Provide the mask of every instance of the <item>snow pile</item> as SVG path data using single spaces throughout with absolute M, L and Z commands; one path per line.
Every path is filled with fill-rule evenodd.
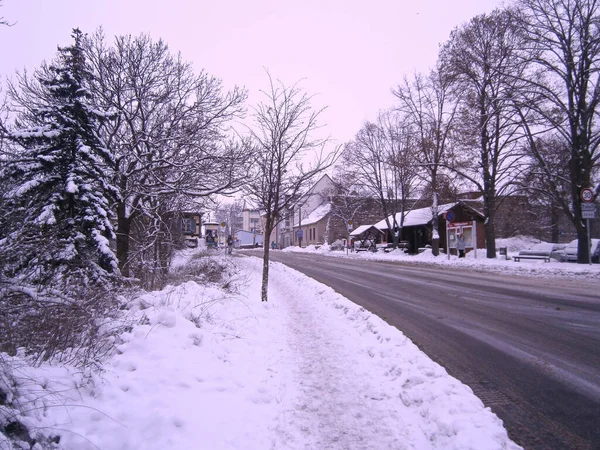
M 261 261 L 257 258 L 236 259 L 239 270 L 227 290 L 190 281 L 142 296 L 132 306 L 139 323 L 121 337 L 118 352 L 107 361 L 101 378 L 85 385 L 86 375 L 67 367 L 32 368 L 23 364 L 24 358 L 12 358 L 12 365 L 22 365 L 14 378 L 22 399 L 34 405 L 26 424 L 45 430 L 46 436 L 60 436 L 60 449 L 149 449 L 371 449 L 392 448 L 415 449 L 516 449 L 499 420 L 469 389 L 428 358 L 398 330 L 324 286 L 280 264 L 272 263 L 268 303 L 260 302 Z
M 502 238 L 496 239 L 496 248 L 506 247 L 509 253 L 517 253 L 522 250 L 528 249 L 535 244 L 542 242 L 544 242 L 534 237 L 520 235 L 509 238 Z
M 541 260 L 524 260 L 516 263 L 511 257 L 541 241 L 534 238 L 522 236 L 508 239 L 498 239 L 496 248 L 507 247 L 508 258 L 501 256 L 491 260 L 486 257 L 486 249 L 477 249 L 477 252 L 469 251 L 463 259 L 453 255 L 449 257 L 442 253 L 437 257 L 433 255 L 431 249 L 427 249 L 421 253 L 415 255 L 407 254 L 398 249 L 388 253 L 381 251 L 374 252 L 366 251 L 357 252 L 334 250 L 327 246 L 316 247 L 312 245 L 302 248 L 296 246 L 283 249 L 284 252 L 307 252 L 342 258 L 350 258 L 418 264 L 433 266 L 466 268 L 472 270 L 528 276 L 557 277 L 583 277 L 600 279 L 600 264 L 591 265 L 562 262 L 552 259 L 548 263 Z

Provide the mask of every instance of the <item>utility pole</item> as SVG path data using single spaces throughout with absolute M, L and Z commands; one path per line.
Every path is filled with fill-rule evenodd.
M 303 236 L 303 232 L 301 222 L 302 215 L 301 212 L 301 206 L 300 204 L 298 208 L 299 214 L 299 228 L 297 234 L 298 239 L 299 243 L 299 247 L 301 247 L 302 240 Z

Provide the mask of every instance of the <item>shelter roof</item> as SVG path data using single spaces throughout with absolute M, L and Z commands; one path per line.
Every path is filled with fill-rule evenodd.
M 413 210 L 411 210 L 405 213 L 403 225 L 404 227 L 425 225 L 432 221 L 433 215 L 432 206 Z M 439 205 L 438 206 L 438 216 L 448 212 L 450 210 L 460 204 L 472 211 L 476 214 L 481 216 L 481 213 L 470 205 L 463 202 L 455 202 Z M 382 230 L 387 230 L 388 228 L 385 218 L 373 225 Z M 401 213 L 396 213 L 396 222 L 401 224 Z
M 378 232 L 382 232 L 382 230 L 375 225 L 361 225 L 351 232 L 348 234 L 351 236 L 358 236 L 372 229 L 376 230 Z

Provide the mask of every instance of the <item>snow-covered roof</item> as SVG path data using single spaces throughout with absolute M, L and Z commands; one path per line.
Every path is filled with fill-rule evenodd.
M 374 227 L 377 228 L 376 226 L 372 225 L 362 225 L 358 227 L 350 233 L 350 236 L 358 236 L 365 232 L 369 229 Z M 378 231 L 383 231 L 380 229 L 378 229 Z
M 327 203 L 317 207 L 317 208 L 310 213 L 307 217 L 303 217 L 301 222 L 302 226 L 309 225 L 316 223 L 325 217 L 329 213 L 331 209 L 331 203 Z M 299 227 L 300 223 L 295 223 L 293 227 Z
M 405 213 L 403 227 L 424 225 L 428 224 L 433 218 L 432 208 L 430 207 L 423 208 L 412 210 Z M 454 202 L 452 203 L 438 205 L 438 215 L 446 213 L 461 202 Z M 387 230 L 388 228 L 385 218 L 373 225 L 382 230 Z M 401 213 L 396 213 L 396 221 L 399 225 L 401 221 Z M 464 205 L 478 214 L 480 214 L 479 212 L 468 205 Z M 390 215 L 390 223 L 392 221 Z

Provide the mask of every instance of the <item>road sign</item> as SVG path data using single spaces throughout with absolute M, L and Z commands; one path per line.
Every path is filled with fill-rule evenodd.
M 592 203 L 582 203 L 581 206 L 581 210 L 584 211 L 595 211 L 596 209 L 596 205 Z
M 582 213 L 582 218 L 585 219 L 595 219 L 596 217 L 596 211 L 594 210 L 588 210 L 590 211 L 583 210 Z
M 303 235 L 303 231 L 300 227 L 297 231 L 297 237 L 298 239 L 302 239 Z
M 592 202 L 594 197 L 594 191 L 590 188 L 583 188 L 580 193 L 581 199 L 583 202 L 588 203 Z
M 448 222 L 452 222 L 455 218 L 455 215 L 453 211 L 448 211 L 446 214 L 446 219 Z

